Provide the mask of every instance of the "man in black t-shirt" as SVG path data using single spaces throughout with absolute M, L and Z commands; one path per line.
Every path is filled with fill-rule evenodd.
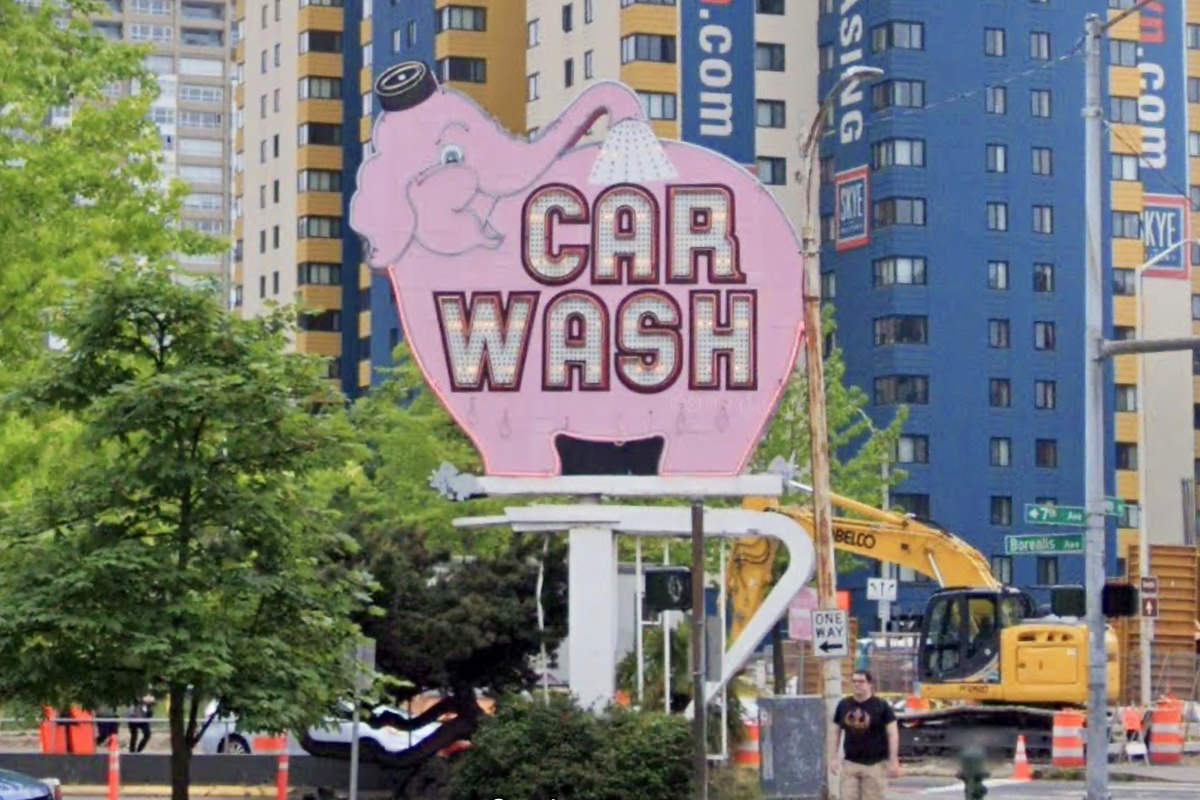
M 898 777 L 900 772 L 898 753 L 899 735 L 895 714 L 887 702 L 873 695 L 873 679 L 868 671 L 857 671 L 852 674 L 853 695 L 842 699 L 835 709 L 830 761 L 833 774 L 840 775 L 840 800 L 884 800 L 889 777 Z M 845 759 L 843 764 L 842 757 L 843 744 Z

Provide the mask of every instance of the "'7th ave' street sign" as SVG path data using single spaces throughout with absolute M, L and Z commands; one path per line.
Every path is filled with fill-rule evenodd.
M 1083 534 L 1066 534 L 1064 535 L 1013 535 L 1005 536 L 1005 555 L 1042 554 L 1082 554 L 1084 550 Z
M 1081 526 L 1086 525 L 1086 511 L 1085 507 L 1071 506 L 1024 504 L 1024 522 L 1035 524 Z M 1125 510 L 1126 502 L 1118 498 L 1105 498 L 1105 516 L 1120 516 Z

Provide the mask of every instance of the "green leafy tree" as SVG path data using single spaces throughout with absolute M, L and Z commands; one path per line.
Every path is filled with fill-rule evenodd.
M 18 396 L 29 408 L 53 408 L 73 415 L 82 427 L 75 447 L 60 469 L 0 520 L 0 696 L 37 704 L 119 705 L 151 689 L 169 700 L 172 798 L 187 800 L 191 751 L 201 729 L 200 709 L 207 698 L 217 698 L 250 729 L 300 729 L 323 715 L 350 681 L 348 652 L 359 630 L 351 619 L 366 603 L 371 586 L 365 575 L 350 568 L 355 546 L 309 484 L 323 470 L 339 471 L 354 454 L 344 414 L 313 358 L 285 354 L 287 327 L 281 314 L 246 321 L 226 312 L 213 292 L 178 285 L 167 271 L 150 267 L 116 271 L 82 288 L 61 319 L 62 351 L 46 351 L 38 375 Z
M 355 405 L 350 418 L 368 452 L 354 478 L 331 497 L 344 512 L 343 529 L 361 543 L 363 563 L 379 582 L 374 601 L 380 612 L 362 619 L 363 630 L 377 642 L 377 668 L 394 679 L 393 698 L 402 701 L 420 692 L 435 691 L 443 698 L 422 714 L 408 720 L 392 720 L 397 727 L 414 729 L 452 713 L 436 733 L 387 761 L 394 766 L 417 770 L 447 745 L 472 735 L 479 722 L 478 692 L 516 692 L 534 686 L 538 675 L 532 668 L 543 647 L 551 654 L 565 633 L 566 567 L 562 537 L 514 534 L 504 530 L 466 531 L 452 527 L 454 517 L 494 513 L 513 501 L 501 498 L 455 503 L 438 495 L 429 485 L 432 472 L 447 460 L 465 473 L 482 470 L 477 451 L 425 386 L 405 348 L 401 347 L 389 378 Z M 538 599 L 542 603 L 543 625 L 538 624 Z
M 87 0 L 66 0 L 37 4 L 0 0 L 0 237 L 5 247 L 4 267 L 0 270 L 0 394 L 9 389 L 36 360 L 47 336 L 47 311 L 65 299 L 72 284 L 120 264 L 164 263 L 177 253 L 217 252 L 222 242 L 181 228 L 176 221 L 183 184 L 164 187 L 159 171 L 162 144 L 157 129 L 147 118 L 148 107 L 157 94 L 157 83 L 141 62 L 149 48 L 132 46 L 95 33 L 86 13 L 100 13 L 106 7 Z M 28 493 L 33 482 L 59 467 L 61 456 L 79 430 L 57 412 L 29 411 L 22 417 L 0 412 L 0 506 Z M 69 123 L 57 112 L 71 110 Z

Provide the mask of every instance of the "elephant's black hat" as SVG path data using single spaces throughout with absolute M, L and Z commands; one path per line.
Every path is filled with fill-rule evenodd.
M 437 90 L 437 83 L 426 64 L 420 61 L 405 61 L 392 66 L 380 74 L 375 83 L 375 93 L 384 111 L 398 111 L 407 109 L 425 100 Z

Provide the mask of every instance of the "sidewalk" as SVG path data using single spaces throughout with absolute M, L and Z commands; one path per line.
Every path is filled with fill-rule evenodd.
M 1110 775 L 1122 775 L 1147 780 L 1188 783 L 1200 783 L 1200 765 L 1183 765 L 1175 766 L 1132 764 L 1111 764 L 1110 769 Z

